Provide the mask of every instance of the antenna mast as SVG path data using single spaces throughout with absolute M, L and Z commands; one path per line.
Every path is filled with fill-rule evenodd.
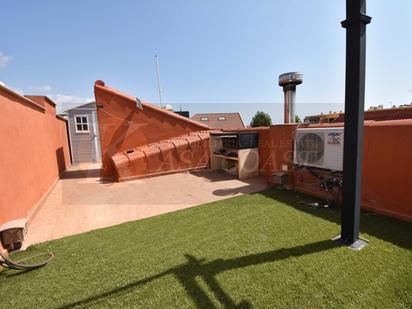
M 162 99 L 162 94 L 160 78 L 160 72 L 159 68 L 158 55 L 155 55 L 156 66 L 157 72 L 158 89 L 159 94 L 160 104 L 161 108 L 163 106 Z

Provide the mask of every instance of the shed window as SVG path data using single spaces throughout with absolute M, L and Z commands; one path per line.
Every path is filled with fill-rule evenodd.
M 75 118 L 75 123 L 76 133 L 89 133 L 89 129 L 88 116 L 86 115 L 77 115 L 73 118 Z
M 201 119 L 199 120 L 204 121 L 208 121 L 209 120 L 208 117 L 201 117 Z
M 224 116 L 219 116 L 218 119 L 220 121 L 225 121 L 226 119 L 226 117 Z

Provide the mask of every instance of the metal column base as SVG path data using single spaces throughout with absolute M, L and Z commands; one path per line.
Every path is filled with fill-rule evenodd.
M 339 235 L 334 238 L 331 240 L 340 244 L 341 245 L 345 246 L 350 249 L 354 251 L 359 251 L 361 250 L 368 245 L 369 241 L 366 239 L 359 237 L 354 243 L 350 244 L 348 244 L 341 240 L 341 235 Z

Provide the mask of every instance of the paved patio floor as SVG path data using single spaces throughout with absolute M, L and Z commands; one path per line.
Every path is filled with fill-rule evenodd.
M 26 239 L 25 246 L 80 233 L 121 223 L 145 218 L 239 195 L 263 190 L 267 187 L 265 179 L 261 177 L 239 180 L 223 172 L 202 171 L 198 172 L 172 174 L 120 183 L 106 182 L 101 182 L 99 178 L 100 164 L 85 164 L 71 167 L 58 182 L 44 201 L 30 223 Z

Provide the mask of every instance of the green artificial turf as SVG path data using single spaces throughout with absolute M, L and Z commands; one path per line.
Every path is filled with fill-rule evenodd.
M 412 308 L 412 224 L 363 212 L 361 219 L 362 235 L 371 243 L 359 253 L 337 245 L 329 239 L 339 234 L 339 211 L 332 209 L 318 209 L 302 206 L 297 202 L 310 199 L 292 192 L 271 189 L 266 191 L 220 201 L 181 211 L 66 238 L 31 247 L 24 255 L 50 250 L 56 254 L 55 260 L 43 268 L 24 273 L 7 269 L 0 274 L 0 300 L 2 308 L 36 308 L 41 307 L 64 308 L 75 307 L 214 308 Z

